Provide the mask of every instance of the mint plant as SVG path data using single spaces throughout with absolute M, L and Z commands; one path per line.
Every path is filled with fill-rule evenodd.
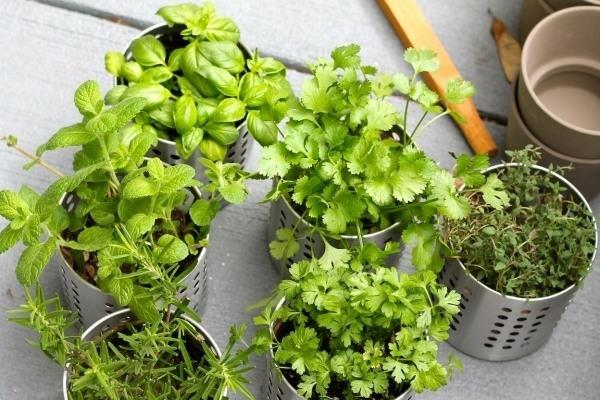
M 527 298 L 537 298 L 555 294 L 580 281 L 589 271 L 591 258 L 596 248 L 595 222 L 588 208 L 557 179 L 549 173 L 531 168 L 541 157 L 540 150 L 529 146 L 522 150 L 507 152 L 511 162 L 519 163 L 519 166 L 507 166 L 488 174 L 486 187 L 504 188 L 497 196 L 504 206 L 494 209 L 479 192 L 465 190 L 474 211 L 466 218 L 460 221 L 450 221 L 445 227 L 444 238 L 454 257 L 458 258 L 474 277 L 487 286 L 503 294 Z M 552 171 L 563 175 L 565 168 L 550 167 Z
M 314 226 L 314 231 L 325 237 L 336 237 L 342 234 L 359 236 L 386 228 L 397 221 L 402 223 L 404 231 L 403 238 L 406 243 L 414 245 L 413 262 L 417 268 L 439 270 L 442 264 L 442 247 L 438 239 L 436 223 L 438 216 L 456 220 L 466 217 L 470 210 L 468 201 L 457 189 L 456 180 L 466 173 L 475 174 L 487 165 L 487 159 L 479 158 L 475 161 L 463 155 L 454 175 L 440 167 L 415 145 L 415 140 L 423 130 L 444 115 L 460 116 L 442 107 L 438 96 L 417 79 L 419 73 L 436 70 L 440 64 L 434 53 L 428 50 L 407 49 L 405 59 L 415 71 L 412 76 L 378 74 L 374 67 L 361 64 L 358 45 L 353 44 L 335 49 L 331 54 L 331 59 L 321 59 L 308 66 L 313 76 L 305 82 L 300 98 L 290 99 L 289 120 L 283 133 L 283 140 L 264 148 L 259 166 L 259 173 L 276 180 L 275 188 L 267 195 L 267 200 L 274 201 L 283 196 L 288 199 L 299 214 Z M 291 257 L 298 249 L 295 238 L 303 234 L 283 227 L 277 234 L 280 239 L 271 245 L 272 255 L 277 258 Z M 448 82 L 445 102 L 458 104 L 473 95 L 474 89 L 470 83 L 457 78 Z M 422 115 L 415 127 L 409 127 L 407 121 L 411 101 L 419 105 Z M 403 113 L 399 113 L 388 98 L 396 92 L 407 96 Z
M 109 73 L 120 79 L 121 84 L 113 88 L 108 94 L 109 103 L 133 97 L 142 97 L 147 100 L 145 108 L 137 117 L 138 123 L 153 127 L 159 137 L 175 141 L 180 155 L 186 160 L 197 148 L 204 157 L 214 161 L 222 161 L 226 156 L 228 147 L 237 141 L 239 134 L 238 126 L 245 122 L 249 133 L 262 145 L 274 144 L 278 132 L 277 123 L 284 117 L 287 107 L 286 99 L 291 93 L 291 89 L 285 77 L 286 69 L 282 63 L 270 57 L 263 58 L 256 52 L 251 56 L 244 53 L 239 46 L 239 30 L 231 19 L 218 15 L 211 3 L 198 4 L 187 3 L 159 8 L 157 13 L 170 26 L 182 27 L 180 33 L 158 37 L 147 35 L 134 40 L 131 46 L 131 60 L 127 60 L 123 54 L 114 51 L 107 53 L 105 58 L 106 68 Z
M 275 365 L 302 397 L 308 399 L 395 399 L 410 387 L 417 392 L 439 389 L 448 382 L 453 371 L 461 368 L 460 361 L 452 355 L 446 365 L 437 360 L 437 343 L 448 339 L 449 320 L 459 309 L 460 295 L 437 283 L 435 274 L 430 271 L 409 274 L 399 273 L 396 268 L 381 266 L 387 254 L 371 243 L 348 250 L 335 250 L 335 254 L 327 253 L 320 258 L 307 259 L 293 265 L 290 270 L 291 277 L 279 284 L 277 294 L 285 299 L 281 308 L 268 307 L 255 320 L 256 324 L 269 327 L 271 331 L 262 330 L 255 341 L 273 352 Z
M 184 400 L 201 399 L 224 400 L 226 391 L 239 393 L 249 400 L 255 399 L 247 387 L 248 379 L 244 376 L 248 369 L 249 357 L 255 350 L 253 345 L 246 346 L 243 340 L 245 326 L 232 327 L 227 345 L 220 358 L 205 336 L 183 316 L 182 308 L 170 308 L 154 322 L 145 322 L 135 319 L 113 327 L 100 336 L 84 341 L 77 336 L 70 336 L 69 332 L 75 320 L 73 313 L 62 308 L 59 297 L 46 299 L 41 288 L 38 284 L 34 293 L 26 289 L 26 304 L 9 312 L 9 319 L 39 334 L 38 346 L 50 358 L 67 369 L 68 377 L 68 398 L 75 400 L 109 399 L 113 400 L 180 399 Z M 185 310 L 186 316 L 197 319 L 190 310 Z
M 97 82 L 87 80 L 75 92 L 75 103 L 84 121 L 61 129 L 37 150 L 32 162 L 48 166 L 40 158 L 45 151 L 71 146 L 81 147 L 74 156 L 74 174 L 61 176 L 39 195 L 25 185 L 19 192 L 0 190 L 0 215 L 11 223 L 0 233 L 0 253 L 22 241 L 26 247 L 15 268 L 19 282 L 26 286 L 34 285 L 57 247 L 61 250 L 73 268 L 86 280 L 113 296 L 120 306 L 129 306 L 139 318 L 152 323 L 159 319 L 157 299 L 182 306 L 177 296 L 179 275 L 194 262 L 199 251 L 206 246 L 209 226 L 219 209 L 220 191 L 241 200 L 246 196 L 237 176 L 238 170 L 218 162 L 205 161 L 214 167 L 215 182 L 206 187 L 194 179 L 195 169 L 186 165 L 167 166 L 157 159 L 144 160 L 144 156 L 157 137 L 152 129 L 142 129 L 132 122 L 147 104 L 144 98 L 127 98 L 111 107 L 105 107 Z M 59 201 L 69 192 L 77 197 L 77 205 L 68 212 Z M 10 136 L 6 143 L 26 154 Z M 183 203 L 195 192 L 197 197 L 188 208 Z M 198 188 L 205 190 L 206 199 L 199 197 Z

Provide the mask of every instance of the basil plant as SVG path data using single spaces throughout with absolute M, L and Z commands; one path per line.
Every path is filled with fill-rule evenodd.
M 154 127 L 162 138 L 175 141 L 180 155 L 187 160 L 197 148 L 203 156 L 213 161 L 225 159 L 228 147 L 238 140 L 240 133 L 239 127 L 244 123 L 252 136 L 262 145 L 269 145 L 275 142 L 278 132 L 277 124 L 285 115 L 287 108 L 286 98 L 291 94 L 291 88 L 285 77 L 286 69 L 282 63 L 270 57 L 260 57 L 256 50 L 251 56 L 239 43 L 240 34 L 238 28 L 232 20 L 217 14 L 212 4 L 183 4 L 163 7 L 156 12 L 170 27 L 174 27 L 173 33 L 160 36 L 146 35 L 133 40 L 129 59 L 120 52 L 111 51 L 105 55 L 106 70 L 118 79 L 119 84 L 109 92 L 107 100 L 110 104 L 133 97 L 141 97 L 147 99 L 144 109 L 136 118 Z

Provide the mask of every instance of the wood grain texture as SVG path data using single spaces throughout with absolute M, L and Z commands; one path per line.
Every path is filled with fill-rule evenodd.
M 334 47 L 349 43 L 361 44 L 364 61 L 375 63 L 388 72 L 409 71 L 402 59 L 403 48 L 375 0 L 285 0 L 214 0 L 219 12 L 235 19 L 241 29 L 243 41 L 250 47 L 257 47 L 265 53 L 279 57 L 289 65 L 302 67 L 310 60 L 327 55 Z M 492 19 L 487 12 L 489 7 L 497 17 L 505 21 L 515 36 L 517 32 L 521 0 L 419 0 L 422 9 L 464 78 L 473 82 L 479 91 L 474 100 L 480 109 L 490 113 L 506 116 L 509 85 L 505 82 L 490 31 Z M 161 5 L 180 2 L 176 0 L 40 0 L 50 3 L 98 14 L 107 18 L 117 18 L 141 26 L 157 23 L 160 19 L 154 14 Z
M 103 73 L 102 58 L 104 51 L 110 48 L 122 48 L 136 31 L 128 27 L 48 6 L 15 0 L 0 3 L 0 47 L 3 52 L 0 68 L 0 135 L 8 132 L 18 134 L 26 147 L 32 148 L 45 141 L 53 131 L 78 117 L 72 103 L 73 91 L 81 81 L 91 78 L 98 79 L 106 90 L 111 80 Z M 504 363 L 488 363 L 462 356 L 466 371 L 440 392 L 418 396 L 424 399 L 484 400 L 501 399 L 564 399 L 593 400 L 600 391 L 600 381 L 595 377 L 600 369 L 600 340 L 596 332 L 600 322 L 600 271 L 593 271 L 567 311 L 548 345 L 526 359 Z M 267 254 L 266 233 L 268 205 L 258 203 L 270 187 L 270 182 L 258 181 L 250 184 L 251 196 L 247 203 L 237 207 L 229 206 L 220 214 L 213 225 L 209 258 L 209 292 L 204 324 L 222 346 L 230 323 L 251 322 L 251 315 L 244 310 L 248 305 L 269 294 L 278 279 Z M 30 333 L 9 323 L 2 316 L 0 325 L 0 400 L 60 400 L 61 368 L 52 364 L 36 349 L 25 343 L 24 338 L 34 338 Z M 458 153 L 469 150 L 451 121 L 446 118 L 419 138 L 422 147 L 444 166 L 452 165 L 450 151 Z M 39 168 L 28 172 L 21 170 L 23 159 L 2 147 L 0 153 L 0 187 L 16 189 L 24 182 L 42 190 L 52 179 Z M 0 255 L 0 314 L 17 306 L 22 302 L 21 290 L 14 276 L 14 266 L 20 253 L 19 248 Z M 251 375 L 252 388 L 258 400 L 263 400 L 265 359 L 255 359 L 257 368 Z M 56 267 L 51 265 L 44 277 L 44 283 L 49 293 L 58 290 Z M 67 171 L 70 164 L 70 152 L 57 152 L 48 156 L 52 162 Z M 504 127 L 494 124 L 487 126 L 503 148 Z M 289 77 L 296 89 L 307 76 L 293 71 Z M 593 204 L 595 214 L 600 216 L 600 197 Z M 252 159 L 255 166 L 259 149 L 255 145 Z M 401 269 L 411 270 L 407 261 Z

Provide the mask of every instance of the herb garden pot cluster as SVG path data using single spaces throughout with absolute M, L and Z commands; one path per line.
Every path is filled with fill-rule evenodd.
M 583 257 L 588 257 L 584 272 L 578 272 L 578 279 L 542 296 L 533 296 L 521 297 L 500 292 L 483 283 L 474 276 L 478 269 L 474 267 L 470 272 L 461 261 L 461 254 L 447 264 L 440 274 L 440 281 L 449 288 L 461 294 L 460 311 L 452 318 L 450 336 L 448 342 L 461 351 L 472 356 L 486 360 L 499 361 L 513 360 L 527 355 L 535 351 L 548 341 L 556 325 L 572 299 L 579 285 L 595 260 L 598 244 L 598 232 L 591 208 L 583 196 L 571 183 L 558 173 L 536 165 L 528 165 L 535 173 L 546 174 L 553 183 L 565 188 L 564 200 L 577 202 L 581 210 L 589 215 L 587 232 L 592 232 L 587 239 L 592 243 L 582 243 L 580 247 L 559 250 L 586 254 L 584 249 L 593 247 L 593 251 Z M 492 174 L 507 168 L 518 169 L 524 168 L 522 163 L 508 163 L 488 168 L 485 173 Z M 532 234 L 541 236 L 547 234 L 543 231 L 529 233 L 531 240 L 535 240 Z M 496 240 L 496 234 L 490 231 L 490 238 L 485 240 Z M 531 202 L 531 207 L 535 207 L 535 196 L 532 200 L 521 200 Z M 541 260 L 547 264 L 553 264 L 554 260 Z M 548 270 L 547 274 L 559 274 Z M 488 226 L 483 231 L 495 228 Z M 492 266 L 483 266 L 487 268 L 498 269 Z M 536 252 L 534 248 L 525 251 Z M 516 195 L 525 196 L 524 192 Z M 479 235 L 487 235 L 480 231 Z M 492 255 L 490 262 L 494 263 Z M 574 216 L 569 212 L 568 217 Z

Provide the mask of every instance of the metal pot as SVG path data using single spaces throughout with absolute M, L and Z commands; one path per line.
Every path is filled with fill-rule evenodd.
M 99 336 L 106 331 L 111 329 L 115 326 L 122 324 L 135 319 L 135 317 L 129 308 L 125 308 L 109 315 L 105 315 L 93 323 L 82 335 L 82 340 L 91 340 Z M 219 358 L 222 356 L 221 352 L 213 338 L 210 335 L 198 322 L 184 315 L 181 317 L 192 325 L 203 335 L 214 352 Z M 69 377 L 68 376 L 68 364 L 63 374 L 63 394 L 64 400 L 68 400 Z
M 276 231 L 281 228 L 296 228 L 296 232 L 302 233 L 301 237 L 299 241 L 300 248 L 296 255 L 284 260 L 277 260 L 271 256 L 272 264 L 281 276 L 287 276 L 289 269 L 291 265 L 304 259 L 313 257 L 313 252 L 316 257 L 322 256 L 324 249 L 324 244 L 322 238 L 317 234 L 310 231 L 315 227 L 299 215 L 292 207 L 289 202 L 284 196 L 280 196 L 278 200 L 271 204 L 269 222 L 267 234 L 269 243 L 276 239 Z M 396 222 L 387 228 L 373 233 L 365 234 L 362 238 L 364 242 L 374 243 L 381 248 L 387 243 L 391 241 L 395 241 L 400 242 L 401 238 L 400 223 Z M 345 241 L 351 246 L 358 246 L 360 242 L 357 235 L 340 235 L 341 240 Z M 386 260 L 389 265 L 398 266 L 400 263 L 401 251 L 392 255 Z M 339 239 L 327 239 L 332 243 L 340 243 Z
M 201 156 L 199 150 L 195 150 L 189 158 L 184 160 L 177 151 L 175 142 L 165 139 L 159 138 L 156 146 L 149 151 L 147 157 L 159 157 L 162 161 L 171 165 L 182 164 L 186 164 L 192 166 L 196 171 L 197 178 L 206 183 L 207 181 L 204 172 L 205 168 L 197 161 Z M 245 166 L 248 159 L 253 142 L 247 128 L 246 119 L 238 125 L 240 136 L 236 142 L 230 146 L 226 158 L 226 162 L 238 163 Z M 132 56 L 131 51 L 133 40 L 146 35 L 151 35 L 159 39 L 164 36 L 175 35 L 179 36 L 182 29 L 182 25 L 177 25 L 170 27 L 165 23 L 152 26 L 144 30 L 129 42 L 123 54 L 127 60 L 131 60 Z M 242 44 L 238 42 L 238 46 L 242 51 L 246 59 L 251 57 L 250 53 L 246 47 Z M 115 85 L 124 83 L 119 78 L 115 78 L 113 82 Z
M 104 316 L 123 309 L 124 308 L 118 305 L 113 297 L 85 280 L 77 273 L 65 258 L 61 251 L 59 251 L 62 259 L 59 270 L 61 279 L 60 279 L 63 298 L 70 309 L 77 312 L 80 324 L 85 329 Z M 180 291 L 180 296 L 190 299 L 189 306 L 201 315 L 205 304 L 207 289 L 207 248 L 202 248 L 194 264 L 181 274 L 181 281 L 186 287 Z M 78 201 L 77 197 L 73 192 L 65 195 L 61 203 L 69 213 L 74 210 Z M 201 195 L 196 191 L 192 196 L 188 196 L 188 200 L 184 206 L 189 208 L 192 198 L 197 198 Z
M 463 353 L 485 360 L 496 361 L 512 360 L 528 355 L 542 346 L 550 337 L 553 330 L 577 289 L 576 283 L 558 293 L 546 297 L 527 299 L 502 294 L 488 287 L 473 277 L 459 260 L 454 259 L 448 263 L 440 273 L 440 281 L 451 289 L 461 293 L 460 312 L 452 318 L 448 342 Z M 561 181 L 585 206 L 591 212 L 589 205 L 581 193 L 568 181 L 558 174 L 550 171 L 553 177 Z M 486 173 L 502 168 L 520 166 L 516 162 L 494 166 L 487 169 Z M 546 172 L 550 170 L 539 166 L 532 166 L 532 168 Z M 590 261 L 590 266 L 594 263 L 596 250 Z M 598 235 L 596 227 L 596 249 L 598 244 Z
M 266 400 L 306 400 L 301 396 L 300 396 L 292 385 L 286 378 L 274 360 L 274 354 L 272 348 L 271 348 L 268 354 L 267 383 L 266 388 Z M 410 388 L 402 394 L 393 400 L 413 400 L 415 393 Z M 275 335 L 274 328 L 272 324 L 269 329 L 273 338 Z M 278 304 L 277 309 L 281 308 L 283 306 L 285 299 L 282 299 Z

